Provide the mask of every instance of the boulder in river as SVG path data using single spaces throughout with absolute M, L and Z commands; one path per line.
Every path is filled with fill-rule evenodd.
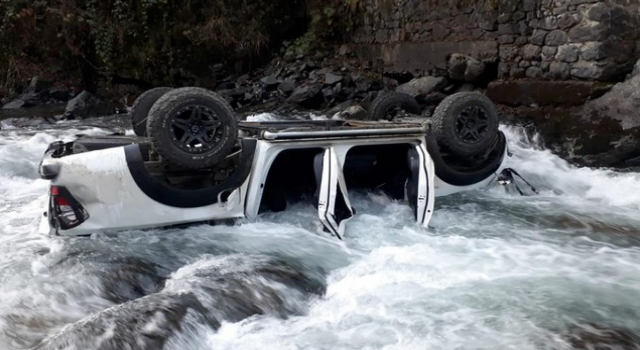
M 594 324 L 584 324 L 570 327 L 563 336 L 563 339 L 569 343 L 572 350 L 588 350 L 592 349 L 596 350 L 603 349 L 640 349 L 640 337 L 632 332 L 624 329 L 609 328 Z
M 55 335 L 46 339 L 33 349 L 38 350 L 96 349 L 105 350 L 115 350 L 126 349 L 149 350 L 162 349 L 168 338 L 185 327 L 183 323 L 188 317 L 193 317 L 195 322 L 208 324 L 216 329 L 221 325 L 217 320 L 206 317 L 206 310 L 195 295 L 191 293 L 176 293 L 174 294 L 156 294 L 145 297 L 123 304 L 118 305 L 97 313 L 64 328 Z
M 61 329 L 54 335 L 42 341 L 33 350 L 91 349 L 110 350 L 133 349 L 141 350 L 162 349 L 168 340 L 177 333 L 198 326 L 206 326 L 217 330 L 223 321 L 236 322 L 258 314 L 267 314 L 282 318 L 300 312 L 309 294 L 320 294 L 325 292 L 324 281 L 319 281 L 298 267 L 263 256 L 253 255 L 227 255 L 208 257 L 181 268 L 173 273 L 161 291 L 123 303 L 95 313 Z M 123 274 L 111 276 L 133 286 L 139 283 L 139 275 L 154 274 L 145 267 L 140 271 L 130 265 Z
M 614 85 L 609 92 L 600 97 L 585 104 L 583 109 L 582 114 L 586 116 L 607 117 L 620 121 L 622 128 L 626 130 L 640 126 L 640 74 L 637 67 L 628 80 Z M 639 66 L 640 62 L 639 60 L 636 66 Z

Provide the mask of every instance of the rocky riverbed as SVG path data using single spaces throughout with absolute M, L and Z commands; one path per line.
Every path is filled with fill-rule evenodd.
M 616 167 L 620 168 L 640 166 L 640 118 L 636 117 L 640 87 L 640 66 L 632 71 L 624 81 L 616 84 L 585 82 L 542 81 L 538 80 L 521 81 L 495 80 L 493 68 L 470 56 L 459 54 L 450 55 L 446 68 L 439 76 L 410 73 L 387 73 L 374 63 L 359 60 L 347 45 L 343 45 L 332 54 L 322 53 L 317 54 L 279 57 L 263 68 L 240 76 L 230 73 L 222 73 L 217 85 L 208 87 L 225 97 L 242 117 L 253 113 L 270 112 L 286 115 L 298 113 L 311 113 L 333 117 L 357 119 L 365 118 L 368 105 L 378 94 L 390 91 L 398 91 L 411 95 L 420 103 L 423 117 L 429 117 L 438 103 L 448 95 L 456 92 L 477 90 L 487 94 L 498 106 L 502 114 L 502 122 L 526 127 L 541 134 L 547 147 L 574 164 L 596 167 Z M 58 120 L 82 119 L 127 112 L 137 94 L 132 92 L 116 101 L 110 101 L 85 91 L 81 92 L 52 90 L 36 77 L 25 87 L 23 92 L 12 97 L 5 97 L 0 119 L 12 118 L 37 114 L 43 118 L 9 121 L 13 126 L 49 123 Z M 141 92 L 131 86 L 123 90 Z

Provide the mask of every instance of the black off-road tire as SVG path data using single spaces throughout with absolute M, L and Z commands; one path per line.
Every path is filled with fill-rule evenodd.
M 396 117 L 398 112 L 403 110 L 407 113 L 419 115 L 421 114 L 421 108 L 415 98 L 407 94 L 396 92 L 381 92 L 372 102 L 368 111 L 367 120 L 385 120 L 392 121 Z
M 147 137 L 147 118 L 150 111 L 155 102 L 166 93 L 173 89 L 169 87 L 157 87 L 144 92 L 137 98 L 132 106 L 130 113 L 132 126 L 135 134 L 138 136 Z
M 459 92 L 446 97 L 436 108 L 432 120 L 432 130 L 441 148 L 454 155 L 464 157 L 473 156 L 484 153 L 493 145 L 498 135 L 499 122 L 497 109 L 490 99 L 481 93 L 473 92 Z
M 185 87 L 172 90 L 163 95 L 152 107 L 147 122 L 148 135 L 155 150 L 163 159 L 172 164 L 184 168 L 195 169 L 211 167 L 223 160 L 230 152 L 236 143 L 238 132 L 238 124 L 235 112 L 226 100 L 218 94 L 202 88 L 192 87 Z M 196 145 L 203 145 L 200 151 Z M 199 127 L 200 131 L 196 132 Z

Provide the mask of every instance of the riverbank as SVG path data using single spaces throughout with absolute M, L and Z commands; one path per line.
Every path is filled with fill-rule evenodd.
M 312 114 L 354 119 L 363 118 L 370 103 L 378 94 L 390 91 L 399 91 L 412 95 L 420 104 L 423 116 L 428 117 L 440 101 L 450 94 L 461 91 L 479 91 L 488 95 L 499 107 L 502 123 L 525 126 L 541 135 L 545 146 L 572 163 L 580 166 L 626 168 L 640 166 L 640 123 L 633 114 L 640 108 L 632 97 L 640 93 L 640 76 L 637 69 L 623 82 L 616 84 L 605 84 L 520 80 L 516 82 L 485 79 L 488 67 L 477 64 L 471 56 L 451 56 L 447 71 L 438 76 L 385 72 L 384 67 L 359 59 L 348 45 L 308 54 L 277 57 L 264 67 L 241 75 L 230 74 L 220 79 L 217 85 L 208 87 L 225 97 L 241 117 L 266 112 L 282 115 L 301 114 Z M 70 119 L 80 119 L 124 113 L 143 89 L 130 85 L 119 85 L 110 90 L 110 98 L 96 96 L 87 92 L 68 92 L 69 100 L 23 108 L 9 108 L 0 111 L 0 119 L 27 117 L 36 117 L 10 122 L 16 125 L 28 126 Z M 38 78 L 34 78 L 24 91 L 5 104 L 5 109 L 26 94 L 45 96 L 52 95 L 46 88 L 36 89 Z M 114 97 L 114 91 L 122 94 Z

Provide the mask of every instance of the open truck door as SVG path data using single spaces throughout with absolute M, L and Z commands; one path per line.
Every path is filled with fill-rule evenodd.
M 328 148 L 321 156 L 317 157 L 315 167 L 317 172 L 321 174 L 318 195 L 318 214 L 321 222 L 327 231 L 341 239 L 344 235 L 346 222 L 354 216 L 354 211 L 349 200 L 345 179 L 343 173 L 341 164 L 335 151 L 333 148 Z
M 434 186 L 435 176 L 435 166 L 424 144 L 416 145 L 408 151 L 407 158 L 410 172 L 406 186 L 406 196 L 409 203 L 413 210 L 416 221 L 424 227 L 427 228 L 433 213 L 435 197 L 435 190 Z

